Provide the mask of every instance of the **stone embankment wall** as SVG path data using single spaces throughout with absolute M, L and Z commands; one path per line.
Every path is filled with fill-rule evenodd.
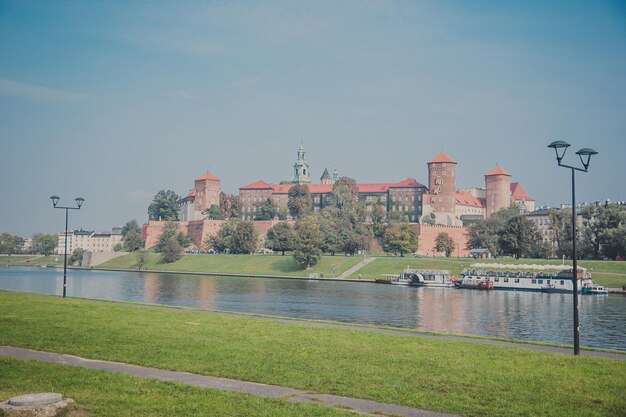
M 452 254 L 455 257 L 467 257 L 471 255 L 466 248 L 467 244 L 466 227 L 458 226 L 430 225 L 426 224 L 416 224 L 415 226 L 418 236 L 418 252 L 420 255 L 429 257 L 436 256 L 445 256 L 445 253 L 437 252 L 435 240 L 439 233 L 447 233 L 453 240 L 455 248 Z
M 84 251 L 81 263 L 81 267 L 93 267 L 99 265 L 117 257 L 129 254 L 129 252 L 98 252 Z

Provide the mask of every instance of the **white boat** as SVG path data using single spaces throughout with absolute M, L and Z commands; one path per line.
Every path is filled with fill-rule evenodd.
M 564 265 L 499 264 L 477 263 L 462 272 L 463 284 L 469 286 L 477 285 L 481 282 L 489 281 L 493 283 L 493 288 L 501 290 L 528 291 L 535 291 L 553 293 L 573 293 L 572 267 Z M 585 268 L 578 267 L 578 288 L 581 293 L 587 288 L 598 287 L 593 282 L 590 275 Z
M 603 295 L 605 295 L 609 294 L 608 290 L 604 287 L 600 285 L 595 284 L 590 287 L 584 287 L 581 289 L 581 293 L 586 294 Z
M 434 287 L 451 288 L 455 287 L 455 281 L 449 270 L 433 270 L 411 269 L 407 267 L 404 272 L 400 274 L 400 278 L 410 279 L 411 283 L 408 285 L 415 286 Z
M 374 280 L 378 283 L 397 285 L 409 286 L 412 281 L 412 277 L 404 277 L 400 274 L 383 274 L 380 279 Z

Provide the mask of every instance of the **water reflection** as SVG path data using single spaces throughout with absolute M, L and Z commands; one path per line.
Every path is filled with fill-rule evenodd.
M 391 326 L 566 344 L 570 344 L 572 339 L 572 296 L 567 294 L 549 294 L 526 292 L 456 290 L 452 289 L 406 288 L 396 286 L 355 283 L 297 280 L 284 280 L 232 277 L 210 277 L 174 274 L 136 273 L 70 270 L 68 274 L 68 295 L 78 297 L 141 302 L 283 316 Z M 618 295 L 604 296 L 581 296 L 579 300 L 582 345 L 626 350 L 626 298 Z M 60 295 L 62 291 L 62 271 L 50 268 L 0 268 L 0 288 L 21 291 Z

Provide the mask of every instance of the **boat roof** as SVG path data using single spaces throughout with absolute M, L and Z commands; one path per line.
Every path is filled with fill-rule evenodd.
M 472 268 L 486 268 L 491 269 L 514 270 L 543 270 L 560 271 L 571 270 L 573 266 L 565 265 L 535 264 L 510 264 L 488 263 L 476 263 L 471 265 Z M 580 271 L 586 271 L 586 268 L 580 267 L 580 266 L 576 268 Z

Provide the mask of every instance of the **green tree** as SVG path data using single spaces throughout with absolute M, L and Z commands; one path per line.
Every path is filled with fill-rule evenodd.
M 527 257 L 536 252 L 538 247 L 543 243 L 541 236 L 535 224 L 524 216 L 520 215 L 508 220 L 502 229 L 498 232 L 500 249 L 503 253 L 513 255 L 517 258 L 523 257 Z
M 147 253 L 146 251 L 142 249 L 143 250 L 138 250 L 136 253 L 136 266 L 137 270 L 141 270 L 145 264 Z
M 418 246 L 418 241 L 416 231 L 407 223 L 402 223 L 400 224 L 395 224 L 388 229 L 383 242 L 385 250 L 388 252 L 392 252 L 397 255 L 398 251 L 402 257 L 405 252 L 412 253 L 416 251 Z
M 118 243 L 114 246 L 113 251 L 116 252 L 120 252 L 124 250 L 124 245 L 122 243 Z
M 586 208 L 581 212 L 583 219 L 582 241 L 581 244 L 582 253 L 597 259 L 601 258 L 602 248 L 606 245 L 610 252 L 612 237 L 619 236 L 619 229 L 626 221 L 626 211 L 616 206 L 606 206 L 600 205 Z
M 557 256 L 560 258 L 564 256 L 571 259 L 572 255 L 572 218 L 571 211 L 567 210 L 551 209 L 549 212 L 550 228 L 557 245 Z
M 122 231 L 122 243 L 123 249 L 129 252 L 133 252 L 141 248 L 143 248 L 144 244 L 140 237 L 141 233 L 141 229 L 138 224 L 136 220 L 130 220 L 123 226 Z
M 355 206 L 358 201 L 358 195 L 359 191 L 355 180 L 348 177 L 342 177 L 337 180 L 333 186 L 332 197 L 332 204 L 341 211 L 349 209 Z
M 378 205 L 374 205 L 370 213 L 370 217 L 372 222 L 372 227 L 373 235 L 378 239 L 383 240 L 386 230 L 388 226 L 386 217 L 386 213 L 382 206 Z
M 288 191 L 288 209 L 291 216 L 297 219 L 303 218 L 311 212 L 312 206 L 312 202 L 308 186 L 305 184 L 296 184 Z
M 148 208 L 149 220 L 174 221 L 178 220 L 178 206 L 179 196 L 174 191 L 168 190 L 160 190 L 155 196 Z
M 73 264 L 80 264 L 82 260 L 84 251 L 82 248 L 76 248 L 73 252 L 70 258 L 70 263 Z
M 225 219 L 237 219 L 241 218 L 241 203 L 238 196 L 222 192 L 220 194 L 220 206 L 221 212 Z
M 500 246 L 499 234 L 509 219 L 520 215 L 519 210 L 515 207 L 511 207 L 502 209 L 492 215 L 489 219 L 480 220 L 467 227 L 467 249 L 472 249 L 487 248 L 494 256 L 498 256 L 502 254 L 502 250 Z
M 434 213 L 430 213 L 430 214 L 422 216 L 421 221 L 424 224 L 435 225 L 436 221 L 436 217 Z
M 252 222 L 236 220 L 232 220 L 223 224 L 221 229 L 216 235 L 209 237 L 206 244 L 219 252 L 227 252 L 238 254 L 247 254 L 255 251 L 258 243 L 258 234 Z
M 58 242 L 58 236 L 55 234 L 34 234 L 32 240 L 32 247 L 33 253 L 40 254 L 47 256 L 55 252 Z
M 275 204 L 271 198 L 267 198 L 257 209 L 256 214 L 254 218 L 256 220 L 261 220 L 259 221 L 265 220 L 265 221 L 274 219 L 277 213 L 277 208 Z
M 365 234 L 353 233 L 344 243 L 343 249 L 345 254 L 354 255 L 360 251 L 368 251 L 370 247 L 370 242 L 371 236 Z
M 442 232 L 437 235 L 435 240 L 436 246 L 436 251 L 445 253 L 446 257 L 450 257 L 453 252 L 455 248 L 454 242 L 452 238 L 448 233 Z
M 295 242 L 295 233 L 293 227 L 289 224 L 285 222 L 275 224 L 272 228 L 270 228 L 266 235 L 266 246 L 274 251 L 281 251 L 283 256 L 285 252 L 293 249 Z
M 171 221 L 166 223 L 162 233 L 157 244 L 154 249 L 156 253 L 163 253 L 170 239 L 172 238 L 176 239 L 178 244 L 182 249 L 188 246 L 192 243 L 190 238 L 186 234 L 178 232 L 178 227 L 177 223 Z
M 182 258 L 182 246 L 180 245 L 176 236 L 171 236 L 166 242 L 162 252 L 162 261 L 165 263 L 172 263 Z
M 7 254 L 12 254 L 17 252 L 17 247 L 18 241 L 17 237 L 9 233 L 4 232 L 0 234 L 0 253 Z
M 323 242 L 323 237 L 319 225 L 314 217 L 310 216 L 296 221 L 295 230 L 296 237 L 294 246 L 293 257 L 301 269 L 306 269 L 317 264 L 321 257 L 322 252 L 321 249 Z
M 223 220 L 225 217 L 219 205 L 211 205 L 211 206 L 203 211 L 202 214 L 206 215 L 207 219 L 212 220 Z
M 350 235 L 351 228 L 350 226 L 344 227 L 342 224 L 339 211 L 336 207 L 330 206 L 323 209 L 317 220 L 323 237 L 323 241 L 321 249 L 325 253 L 329 253 L 334 256 L 338 252 L 343 250 L 345 242 Z

